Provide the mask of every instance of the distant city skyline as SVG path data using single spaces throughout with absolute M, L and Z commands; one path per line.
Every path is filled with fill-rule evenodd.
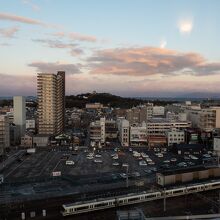
M 42 72 L 56 73 L 58 71 L 66 71 L 66 95 L 93 91 L 110 93 L 123 96 L 168 97 L 177 97 L 183 94 L 200 92 L 205 93 L 220 93 L 220 46 L 219 42 L 220 30 L 220 17 L 219 13 L 220 1 L 216 0 L 193 1 L 187 0 L 176 1 L 172 0 L 139 0 L 135 1 L 129 0 L 115 0 L 107 1 L 95 0 L 91 1 L 81 0 L 72 1 L 64 0 L 19 0 L 5 1 L 1 0 L 0 16 L 0 92 L 0 96 L 25 95 L 36 95 L 37 81 L 37 73 Z

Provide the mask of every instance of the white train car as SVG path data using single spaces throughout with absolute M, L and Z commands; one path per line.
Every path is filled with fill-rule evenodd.
M 64 216 L 77 214 L 104 209 L 133 204 L 145 202 L 153 200 L 161 199 L 169 197 L 181 196 L 182 195 L 200 192 L 209 190 L 218 189 L 220 188 L 220 180 L 212 180 L 212 181 L 187 185 L 188 186 L 183 186 L 172 188 L 151 192 L 145 192 L 134 194 L 136 193 L 115 197 L 107 198 L 103 198 L 96 200 L 87 201 L 74 203 L 70 204 L 64 204 L 62 207 L 62 215 Z

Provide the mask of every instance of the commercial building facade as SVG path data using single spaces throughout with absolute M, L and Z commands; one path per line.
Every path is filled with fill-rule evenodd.
M 184 143 L 185 141 L 185 132 L 183 130 L 179 130 L 175 128 L 171 128 L 170 130 L 166 132 L 167 142 L 168 146 L 172 146 L 173 144 L 177 144 Z
M 146 124 L 144 121 L 142 124 L 138 125 L 134 125 L 134 123 L 131 127 L 130 125 L 130 145 L 133 146 L 142 146 L 147 145 L 147 137 Z
M 216 128 L 220 128 L 220 107 L 210 107 L 212 108 L 198 109 L 186 109 L 187 117 L 187 119 L 191 121 L 192 122 L 192 126 L 196 128 L 200 128 L 202 131 L 209 132 Z
M 175 121 L 162 118 L 155 118 L 148 120 L 146 124 L 147 124 L 147 135 L 150 136 L 162 136 L 166 134 L 171 128 L 182 129 L 190 128 L 191 126 L 191 122 L 189 121 Z

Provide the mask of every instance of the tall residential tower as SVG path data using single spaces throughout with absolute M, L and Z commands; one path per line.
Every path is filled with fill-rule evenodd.
M 37 85 L 38 107 L 38 133 L 46 135 L 56 135 L 61 134 L 64 130 L 65 103 L 65 72 L 59 70 L 57 74 L 47 73 L 39 73 L 37 79 Z

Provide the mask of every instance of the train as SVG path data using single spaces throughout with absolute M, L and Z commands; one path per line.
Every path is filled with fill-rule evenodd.
M 68 204 L 63 204 L 61 214 L 64 216 L 79 214 L 94 211 L 111 208 L 139 203 L 145 202 L 153 200 L 162 199 L 194 193 L 210 190 L 219 189 L 220 187 L 220 180 L 211 180 L 207 182 L 206 182 L 191 184 L 184 186 L 174 187 L 166 189 L 162 189 L 155 191 L 148 192 L 144 191 L 139 193 L 132 193 L 115 197 L 102 198 L 88 201 L 77 202 Z

